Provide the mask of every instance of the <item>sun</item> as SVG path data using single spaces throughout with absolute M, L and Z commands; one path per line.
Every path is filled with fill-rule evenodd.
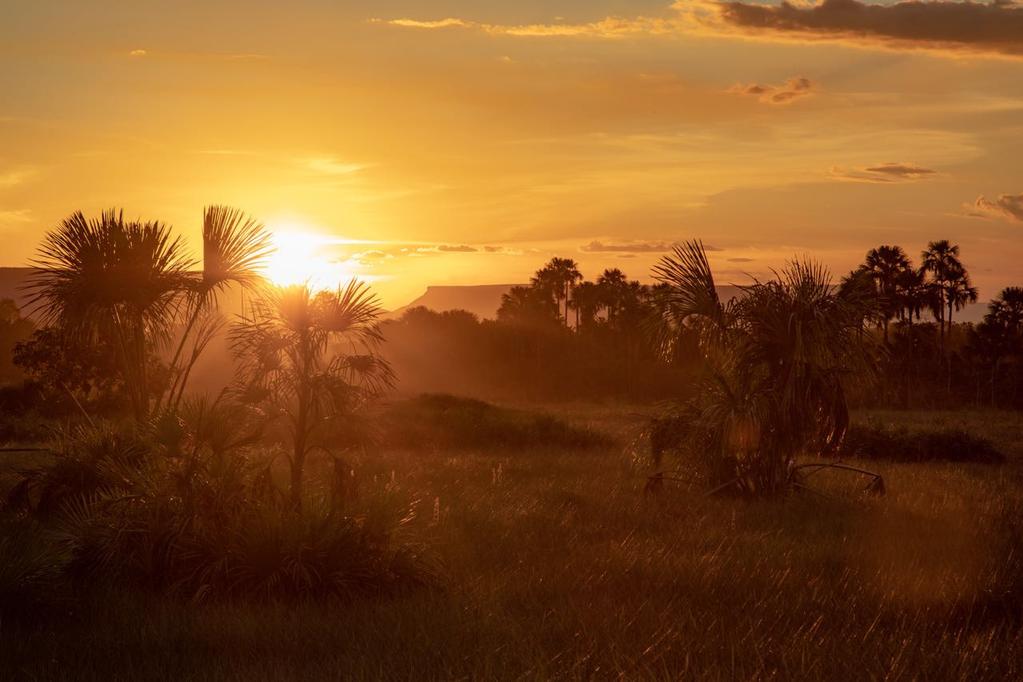
M 285 225 L 271 229 L 275 250 L 269 258 L 264 270 L 265 276 L 277 286 L 306 285 L 317 290 L 336 288 L 351 279 L 354 274 L 343 260 L 332 259 L 329 254 L 330 248 L 335 240 L 297 226 Z

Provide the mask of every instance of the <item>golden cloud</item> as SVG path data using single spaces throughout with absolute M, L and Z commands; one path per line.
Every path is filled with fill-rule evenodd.
M 790 42 L 838 42 L 859 46 L 895 49 L 925 49 L 948 55 L 967 53 L 989 56 L 1023 57 L 1023 6 L 1015 0 L 994 0 L 990 3 L 946 0 L 905 0 L 891 4 L 875 4 L 859 0 L 824 0 L 807 4 L 784 1 L 779 4 L 762 4 L 732 0 L 678 0 L 669 7 L 673 13 L 665 17 L 627 17 L 611 16 L 594 22 L 511 25 L 491 24 L 450 17 L 437 20 L 423 20 L 411 18 L 372 19 L 376 23 L 406 28 L 427 29 L 472 29 L 495 35 L 526 37 L 576 37 L 610 39 L 643 36 L 677 36 L 691 34 L 741 37 Z

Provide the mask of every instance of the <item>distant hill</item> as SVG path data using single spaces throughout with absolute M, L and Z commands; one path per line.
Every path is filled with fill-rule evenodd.
M 26 314 L 24 308 L 28 301 L 28 296 L 22 288 L 27 281 L 28 277 L 32 270 L 31 268 L 23 267 L 0 267 L 0 300 L 5 299 L 12 299 L 22 310 L 22 315 Z
M 390 312 L 386 317 L 393 318 L 399 317 L 407 310 L 418 307 L 424 307 L 439 312 L 454 310 L 467 310 L 482 319 L 494 319 L 501 303 L 502 295 L 518 284 L 498 284 L 492 285 L 458 286 L 429 286 L 424 294 L 407 305 Z

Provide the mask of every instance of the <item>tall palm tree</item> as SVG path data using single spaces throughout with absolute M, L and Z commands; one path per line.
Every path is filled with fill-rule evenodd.
M 169 366 L 171 383 L 166 393 L 168 410 L 175 411 L 179 406 L 192 370 L 198 358 L 221 325 L 218 318 L 219 298 L 232 284 L 250 291 L 265 284 L 261 271 L 273 249 L 271 235 L 262 224 L 238 210 L 224 206 L 211 206 L 204 209 L 203 226 L 203 266 L 201 272 L 191 274 L 184 314 L 185 323 Z M 185 357 L 182 352 L 190 341 L 192 351 Z M 157 400 L 156 409 L 160 408 L 165 395 L 161 394 Z
M 316 448 L 326 448 L 326 434 L 368 401 L 394 385 L 394 376 L 390 367 L 377 351 L 383 339 L 378 323 L 382 311 L 378 302 L 364 283 L 353 280 L 347 286 L 334 291 L 315 294 L 306 286 L 270 290 L 254 300 L 246 314 L 231 327 L 232 348 L 240 363 L 238 378 L 239 393 L 248 401 L 261 404 L 268 414 L 279 418 L 290 437 L 290 500 L 295 508 L 301 507 L 305 464 L 309 453 Z
M 949 334 L 951 334 L 953 317 L 953 310 L 960 311 L 967 305 L 978 301 L 979 297 L 978 289 L 973 286 L 967 270 L 960 268 L 949 272 L 944 287 L 944 298 L 947 309 L 947 315 Z
M 939 335 L 942 352 L 944 353 L 946 297 L 945 284 L 953 272 L 963 269 L 959 259 L 960 249 L 958 245 L 953 245 L 948 239 L 929 242 L 927 249 L 922 252 L 922 271 L 931 275 L 934 286 L 934 292 L 936 297 L 934 309 L 935 317 L 939 324 Z
M 186 255 L 180 238 L 172 236 L 169 226 L 162 223 L 125 220 L 122 211 L 111 209 L 90 220 L 80 212 L 74 213 L 46 236 L 33 263 L 35 268 L 28 285 L 32 306 L 40 315 L 45 324 L 58 328 L 76 342 L 89 344 L 108 343 L 113 345 L 135 418 L 140 421 L 147 417 L 152 389 L 148 368 L 153 353 L 168 340 L 176 320 L 180 302 L 188 289 L 189 275 L 193 263 Z
M 598 278 L 596 284 L 600 291 L 604 307 L 607 311 L 608 322 L 614 327 L 618 316 L 625 304 L 629 291 L 629 282 L 624 272 L 617 268 L 605 270 Z
M 772 493 L 787 485 L 794 458 L 801 453 L 834 449 L 844 436 L 849 421 L 844 386 L 846 375 L 869 366 L 870 357 L 860 337 L 863 304 L 854 289 L 846 296 L 831 286 L 829 272 L 814 263 L 793 262 L 774 279 L 745 287 L 742 296 L 725 304 L 720 301 L 702 243 L 691 242 L 679 245 L 654 268 L 653 277 L 666 287 L 660 291 L 658 337 L 665 358 L 672 358 L 679 343 L 694 342 L 704 358 L 705 374 L 693 399 L 684 408 L 690 424 L 689 444 L 697 450 L 712 453 L 716 469 L 727 473 L 741 489 L 749 493 Z
M 532 285 L 537 288 L 545 289 L 551 291 L 556 301 L 564 304 L 564 323 L 567 327 L 569 323 L 569 304 L 572 289 L 576 283 L 582 280 L 582 276 L 578 269 L 577 263 L 573 260 L 557 257 L 553 257 L 532 279 Z
M 574 289 L 570 306 L 576 311 L 576 329 L 588 329 L 594 326 L 598 313 L 605 303 L 603 293 L 598 284 L 589 281 L 578 284 Z
M 889 339 L 889 322 L 902 311 L 900 296 L 900 284 L 912 269 L 910 261 L 904 250 L 898 246 L 883 245 L 868 252 L 865 261 L 865 269 L 874 279 L 880 301 L 880 309 L 882 313 L 881 325 L 886 346 Z

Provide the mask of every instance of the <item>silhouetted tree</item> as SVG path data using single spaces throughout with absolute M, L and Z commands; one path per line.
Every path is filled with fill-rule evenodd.
M 559 305 L 563 302 L 564 308 L 564 324 L 568 327 L 569 321 L 568 312 L 572 289 L 576 283 L 582 280 L 582 276 L 575 261 L 570 259 L 554 257 L 532 277 L 532 286 L 537 289 L 550 291 Z
M 246 402 L 262 405 L 270 417 L 281 421 L 290 438 L 290 495 L 292 506 L 301 507 L 306 458 L 313 448 L 326 448 L 325 436 L 329 430 L 392 385 L 395 378 L 389 365 L 377 352 L 383 339 L 378 323 L 381 312 L 377 300 L 364 284 L 353 280 L 343 289 L 315 294 L 306 286 L 268 290 L 252 302 L 250 308 L 231 328 L 232 347 L 239 362 L 238 375 L 239 393 Z
M 909 259 L 901 247 L 884 245 L 869 251 L 866 257 L 864 268 L 871 276 L 875 283 L 878 293 L 884 342 L 888 343 L 890 321 L 899 315 L 903 308 L 900 287 L 912 269 Z
M 683 412 L 689 421 L 689 446 L 710 453 L 718 471 L 725 471 L 747 493 L 772 493 L 786 487 L 794 458 L 801 453 L 829 451 L 840 443 L 849 421 L 844 381 L 850 373 L 867 371 L 870 359 L 859 333 L 863 315 L 860 300 L 832 287 L 829 273 L 819 265 L 795 261 L 774 279 L 745 287 L 742 297 L 726 304 L 720 301 L 702 243 L 692 242 L 676 246 L 672 255 L 664 257 L 653 270 L 654 278 L 667 286 L 661 301 L 659 337 L 665 357 L 674 357 L 674 349 L 687 338 L 694 339 L 704 360 L 704 378 Z

